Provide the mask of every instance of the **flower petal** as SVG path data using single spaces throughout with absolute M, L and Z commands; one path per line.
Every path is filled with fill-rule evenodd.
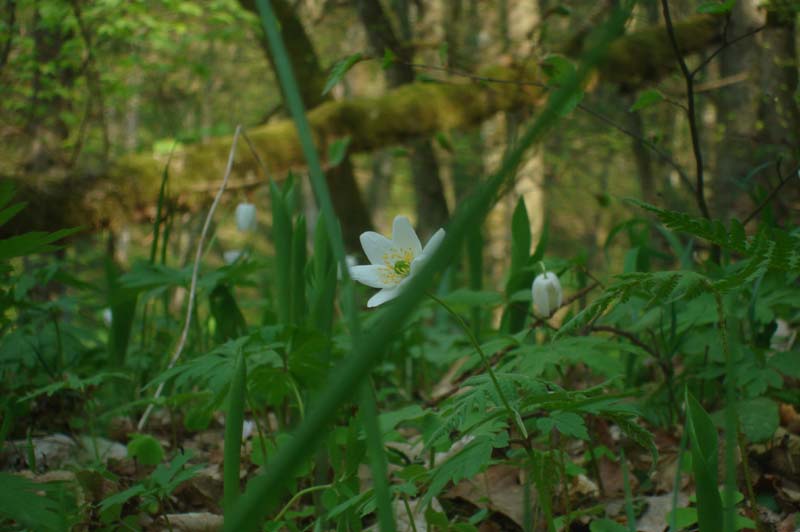
M 548 284 L 545 278 L 540 275 L 535 280 L 532 287 L 533 307 L 537 316 L 544 318 L 549 318 L 551 310 L 551 307 L 548 294 Z
M 392 288 L 385 288 L 381 290 L 374 295 L 368 300 L 367 305 L 370 309 L 371 308 L 375 307 L 398 296 L 400 292 L 400 286 L 396 286 Z
M 406 249 L 411 249 L 414 258 L 422 253 L 422 247 L 419 239 L 407 217 L 403 216 L 396 216 L 393 223 L 392 241 L 397 248 Z
M 384 265 L 384 256 L 388 253 L 395 247 L 392 241 L 384 236 L 372 231 L 361 233 L 360 240 L 363 250 L 370 262 L 375 265 Z
M 422 251 L 422 254 L 429 255 L 433 254 L 438 248 L 445 236 L 445 230 L 441 228 L 435 232 L 428 241 Z
M 360 265 L 349 268 L 349 272 L 352 279 L 373 288 L 388 288 L 396 286 L 398 284 L 390 281 L 392 272 L 386 266 L 374 265 Z

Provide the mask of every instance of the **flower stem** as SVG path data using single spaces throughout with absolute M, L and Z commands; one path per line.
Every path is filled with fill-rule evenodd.
M 472 345 L 479 355 L 484 366 L 503 405 L 507 411 L 509 416 L 513 421 L 520 434 L 527 440 L 528 434 L 526 429 L 519 414 L 510 404 L 500 386 L 499 382 L 487 357 L 476 338 L 473 332 L 460 315 L 453 310 L 450 306 L 441 299 L 431 293 L 427 293 L 429 297 L 445 309 L 455 320 L 464 332 Z

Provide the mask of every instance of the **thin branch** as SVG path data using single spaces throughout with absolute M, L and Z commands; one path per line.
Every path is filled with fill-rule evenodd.
M 670 13 L 668 0 L 661 0 L 663 14 L 668 35 L 685 80 L 688 106 L 688 115 L 693 150 L 696 164 L 696 177 L 695 198 L 701 213 L 706 219 L 712 219 L 705 199 L 703 160 L 695 107 L 694 81 L 693 75 L 689 70 L 677 40 L 674 27 Z
M 198 241 L 190 286 L 189 297 L 183 329 L 178 343 L 166 370 L 172 369 L 180 358 L 188 337 L 194 306 L 200 264 L 204 249 L 204 243 L 215 211 L 226 188 L 233 167 L 238 139 L 241 133 L 242 128 L 239 124 L 235 131 L 223 180 L 218 192 L 209 210 Z M 154 403 L 150 403 L 138 423 L 137 430 L 142 431 L 152 411 Z M 153 397 L 154 402 L 159 398 L 165 385 L 165 381 L 161 381 Z
M 725 36 L 727 32 L 725 31 L 723 35 L 724 40 L 722 45 L 713 52 L 700 63 L 690 74 L 693 78 L 706 66 L 720 53 L 726 48 L 761 31 L 766 28 L 766 24 L 747 32 L 729 41 Z M 727 30 L 727 24 L 725 29 Z
M 791 173 L 790 175 L 784 178 L 780 170 L 781 159 L 776 162 L 776 169 L 780 182 L 755 209 L 746 217 L 742 223 L 746 225 L 756 217 L 766 205 L 768 205 L 777 194 L 783 187 L 791 179 L 792 175 L 797 175 L 800 179 L 800 166 L 796 167 Z
M 670 155 L 659 148 L 655 144 L 643 137 L 633 132 L 604 115 L 581 103 L 578 108 L 597 119 L 609 125 L 615 129 L 639 142 L 654 152 L 660 158 L 677 172 L 682 182 L 691 190 L 693 186 L 689 177 L 686 172 Z
M 658 353 L 649 346 L 640 340 L 633 334 L 629 332 L 612 326 L 593 325 L 588 328 L 589 330 L 597 332 L 608 332 L 618 336 L 623 337 L 630 341 L 633 344 L 641 348 L 656 359 L 659 359 Z

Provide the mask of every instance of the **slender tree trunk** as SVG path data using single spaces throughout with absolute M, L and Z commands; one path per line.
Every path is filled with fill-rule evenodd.
M 761 140 L 766 143 L 772 152 L 785 158 L 797 160 L 800 140 L 800 108 L 795 96 L 798 90 L 798 69 L 800 62 L 797 51 L 796 14 L 788 12 L 774 11 L 768 13 L 766 27 L 762 33 L 762 45 L 759 78 L 762 95 L 759 112 L 760 118 L 764 126 L 760 136 Z
M 439 165 L 432 144 L 427 138 L 409 141 L 412 179 L 416 194 L 417 204 L 417 221 L 418 231 L 424 240 L 448 221 L 449 214 L 442 182 L 439 171 Z M 412 58 L 407 46 L 401 43 L 387 16 L 378 0 L 356 0 L 356 8 L 366 32 L 370 46 L 376 55 L 382 55 L 385 50 L 391 50 L 399 59 L 386 70 L 387 84 L 392 88 L 413 82 L 416 76 L 410 64 Z M 400 12 L 401 25 L 408 30 L 410 26 L 407 19 L 409 13 L 405 10 Z M 408 41 L 411 36 L 406 35 L 404 40 Z M 401 8 L 408 4 L 400 3 Z
M 720 53 L 719 69 L 721 79 L 732 79 L 736 76 L 746 76 L 745 80 L 722 87 L 717 94 L 717 107 L 718 125 L 722 132 L 722 137 L 717 145 L 715 178 L 712 183 L 712 214 L 723 219 L 736 215 L 736 211 L 746 208 L 742 200 L 745 196 L 742 187 L 746 176 L 764 159 L 758 155 L 755 131 L 758 118 L 758 85 L 756 79 L 759 59 L 758 36 L 752 36 L 728 46 Z M 755 0 L 741 0 L 735 4 L 727 30 L 727 37 L 729 41 L 763 24 L 764 20 Z
M 304 105 L 309 109 L 316 107 L 331 98 L 322 94 L 327 76 L 321 67 L 312 43 L 292 5 L 286 0 L 271 0 L 292 64 Z M 342 230 L 347 248 L 351 250 L 360 249 L 359 235 L 373 226 L 354 176 L 352 164 L 349 153 L 339 166 L 328 169 L 325 177 L 329 188 L 334 209 L 342 224 Z M 265 37 L 260 42 L 275 72 L 275 63 Z M 254 0 L 240 0 L 240 4 L 246 9 L 258 14 Z

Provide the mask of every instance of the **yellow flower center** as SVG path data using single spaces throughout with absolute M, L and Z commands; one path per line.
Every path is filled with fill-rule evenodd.
M 407 261 L 403 260 L 398 260 L 400 261 L 395 262 L 393 269 L 394 269 L 395 273 L 404 277 L 410 273 L 410 265 Z
M 384 282 L 393 285 L 397 285 L 410 275 L 410 265 L 415 257 L 413 251 L 409 249 L 395 249 L 383 255 L 383 259 L 385 267 L 382 271 L 381 275 Z

